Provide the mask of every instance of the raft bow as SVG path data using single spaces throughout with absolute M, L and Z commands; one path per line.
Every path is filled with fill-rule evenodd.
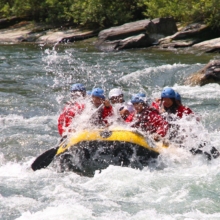
M 143 167 L 147 166 L 151 160 L 157 158 L 163 149 L 167 147 L 167 146 L 160 142 L 154 142 L 148 138 L 137 132 L 129 130 L 116 129 L 106 130 L 94 130 L 93 131 L 85 130 L 76 133 L 68 139 L 65 143 L 61 145 L 57 151 L 56 156 L 56 160 L 61 172 L 66 170 L 75 172 L 81 175 L 94 175 L 96 170 L 101 170 L 106 168 L 110 165 L 123 166 L 139 169 L 143 169 Z

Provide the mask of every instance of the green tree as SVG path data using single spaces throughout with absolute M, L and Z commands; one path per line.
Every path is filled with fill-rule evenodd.
M 220 28 L 220 7 L 219 0 L 172 0 L 174 1 L 166 0 L 0 0 L 0 17 L 21 16 L 28 16 L 30 19 L 38 21 L 44 21 L 52 23 L 67 22 L 72 22 L 78 25 L 97 27 L 108 27 L 123 24 L 123 23 L 145 18 L 168 17 L 174 17 L 178 21 L 187 23 L 192 22 L 202 21 L 215 28 Z
M 165 17 L 170 16 L 174 17 L 177 21 L 189 23 L 187 22 L 196 22 L 200 21 L 205 22 L 214 28 L 220 28 L 220 7 L 219 0 L 175 0 L 171 1 L 167 0 L 141 0 L 144 5 L 145 5 L 147 9 L 143 14 L 147 17 L 153 18 L 158 17 Z
M 72 5 L 71 6 L 69 16 L 72 16 L 73 20 L 77 23 L 83 25 L 95 25 L 105 27 L 113 26 L 116 25 L 133 20 L 135 12 L 137 11 L 139 7 L 138 4 L 138 0 L 129 0 L 131 1 L 123 0 L 74 0 Z
M 13 14 L 11 10 L 12 6 L 13 8 L 14 0 L 0 0 L 0 18 L 12 16 L 10 15 L 14 15 Z

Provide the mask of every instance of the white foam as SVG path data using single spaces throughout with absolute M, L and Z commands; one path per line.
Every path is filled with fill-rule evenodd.
M 171 65 L 169 64 L 165 64 L 167 65 L 163 65 L 155 67 L 148 67 L 142 70 L 139 70 L 131 73 L 127 75 L 120 78 L 120 81 L 137 81 L 141 79 L 139 78 L 145 76 L 146 78 L 149 74 L 153 74 L 160 73 L 164 74 L 168 71 L 173 73 L 180 69 L 181 68 L 189 66 L 185 64 L 175 64 Z
M 40 211 L 34 212 L 26 212 L 21 215 L 21 217 L 15 219 L 20 220 L 30 220 L 28 219 L 36 220 L 40 220 L 38 219 L 45 220 L 57 220 L 64 219 L 66 220 L 71 219 L 69 220 L 76 219 L 92 219 L 93 217 L 91 210 L 90 210 L 79 204 L 76 203 L 72 204 L 62 204 L 52 207 L 49 206 Z

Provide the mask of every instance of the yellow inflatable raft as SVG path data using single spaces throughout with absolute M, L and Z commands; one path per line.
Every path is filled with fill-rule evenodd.
M 141 134 L 137 132 L 129 130 L 117 129 L 111 129 L 109 130 L 92 130 L 94 131 L 85 130 L 75 133 L 70 137 L 59 148 L 57 152 L 56 157 L 59 167 L 61 171 L 70 170 L 83 175 L 93 175 L 96 170 L 101 170 L 106 168 L 110 165 L 125 166 L 141 169 L 148 165 L 149 161 L 157 157 L 160 153 L 166 146 L 158 142 L 156 143 L 150 139 L 145 137 Z

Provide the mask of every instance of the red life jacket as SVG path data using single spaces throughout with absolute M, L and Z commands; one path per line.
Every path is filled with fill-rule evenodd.
M 132 122 L 135 115 L 135 111 L 131 113 L 130 113 L 126 119 L 125 122 L 129 122 L 128 123 Z
M 186 115 L 193 114 L 192 110 L 190 108 L 183 106 L 179 106 L 177 110 L 177 116 L 180 118 L 182 118 L 184 114 Z
M 95 116 L 91 118 L 90 122 L 95 125 L 101 125 L 108 124 L 108 120 L 107 122 L 106 118 L 113 115 L 113 110 L 112 106 L 108 107 L 105 107 L 104 105 L 104 107 L 100 109 L 97 113 L 98 114 L 93 115 Z
M 81 104 L 76 102 L 74 103 L 68 103 L 64 108 L 58 119 L 58 130 L 60 135 L 62 136 L 63 132 L 65 131 L 67 127 L 69 127 L 71 123 L 73 118 L 78 114 L 81 114 L 85 107 L 85 104 Z
M 160 107 L 160 101 L 156 100 L 152 102 L 151 106 L 157 110 L 159 111 Z
M 133 115 L 129 115 L 126 121 L 127 122 L 134 121 L 134 124 L 131 126 L 134 127 L 141 128 L 142 130 L 147 131 L 151 133 L 156 133 L 162 136 L 162 137 L 166 135 L 168 128 L 168 123 L 159 115 L 158 111 L 149 107 L 145 107 L 142 111 L 141 113 Z
M 105 105 L 102 111 L 102 119 L 104 119 L 109 116 L 112 116 L 113 114 L 113 110 L 112 106 L 108 107 L 105 107 Z

